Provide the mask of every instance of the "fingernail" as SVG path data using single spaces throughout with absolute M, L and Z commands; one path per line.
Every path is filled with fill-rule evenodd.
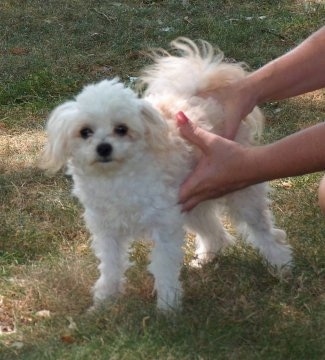
M 188 119 L 185 114 L 181 111 L 177 113 L 176 116 L 177 123 L 178 125 L 182 125 L 187 124 L 189 120 Z

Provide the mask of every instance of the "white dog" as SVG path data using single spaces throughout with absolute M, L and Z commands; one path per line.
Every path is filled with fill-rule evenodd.
M 74 182 L 74 192 L 85 208 L 84 218 L 93 237 L 92 246 L 99 261 L 100 276 L 93 289 L 95 306 L 105 300 L 116 296 L 123 291 L 124 274 L 128 266 L 128 246 L 134 239 L 146 239 L 152 241 L 153 247 L 149 269 L 154 276 L 158 308 L 165 310 L 178 307 L 182 292 L 179 275 L 183 260 L 184 229 L 196 234 L 197 245 L 197 255 L 200 261 L 209 259 L 218 251 L 234 241 L 224 228 L 218 216 L 226 209 L 234 224 L 247 240 L 257 248 L 270 264 L 280 269 L 291 263 L 291 250 L 285 241 L 285 232 L 274 227 L 271 213 L 268 208 L 267 185 L 261 184 L 224 196 L 221 200 L 211 200 L 200 204 L 189 213 L 182 214 L 178 199 L 180 185 L 192 170 L 200 153 L 181 138 L 175 125 L 175 114 L 182 110 L 196 123 L 208 130 L 218 133 L 224 128 L 222 108 L 213 100 L 196 96 L 200 91 L 212 90 L 230 81 L 246 75 L 240 64 L 228 64 L 222 61 L 223 54 L 215 50 L 207 42 L 201 42 L 199 46 L 186 38 L 179 38 L 171 44 L 178 53 L 174 56 L 166 52 L 154 55 L 154 64 L 146 69 L 141 79 L 146 85 L 144 98 L 140 98 L 131 90 L 125 87 L 116 79 L 103 81 L 86 87 L 76 98 L 57 107 L 51 114 L 47 125 L 48 139 L 43 158 L 43 167 L 52 171 L 57 171 L 66 164 Z M 241 123 L 236 141 L 252 145 L 257 129 L 261 128 L 263 117 L 257 108 Z

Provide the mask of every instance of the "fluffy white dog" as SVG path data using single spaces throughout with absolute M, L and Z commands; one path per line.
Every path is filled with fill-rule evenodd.
M 241 64 L 230 64 L 223 62 L 223 55 L 206 42 L 195 43 L 185 38 L 180 38 L 171 43 L 176 55 L 165 52 L 154 55 L 154 64 L 145 69 L 141 80 L 146 86 L 143 98 L 139 98 L 131 89 L 126 88 L 116 79 L 103 81 L 86 87 L 76 98 L 57 107 L 51 114 L 47 124 L 48 140 L 43 157 L 43 167 L 52 171 L 57 171 L 66 164 L 74 182 L 74 192 L 85 208 L 84 218 L 93 237 L 92 246 L 99 261 L 100 276 L 93 288 L 95 306 L 123 291 L 124 274 L 129 265 L 128 258 L 129 243 L 136 239 L 146 239 L 153 242 L 149 271 L 154 275 L 158 308 L 165 310 L 178 307 L 182 292 L 179 275 L 183 260 L 183 245 L 185 229 L 196 234 L 197 254 L 200 261 L 209 259 L 218 251 L 234 241 L 223 227 L 219 215 L 226 210 L 233 223 L 249 242 L 257 248 L 270 264 L 280 269 L 291 263 L 291 250 L 285 241 L 285 232 L 274 227 L 271 213 L 268 207 L 267 185 L 259 184 L 223 197 L 222 199 L 206 201 L 188 213 L 182 214 L 178 199 L 180 185 L 191 171 L 200 155 L 198 151 L 181 138 L 175 125 L 175 114 L 182 110 L 196 123 L 208 130 L 217 133 L 221 132 L 224 126 L 222 109 L 214 100 L 197 97 L 199 92 L 215 89 L 229 81 L 246 76 Z M 256 131 L 262 127 L 263 117 L 258 109 L 254 110 L 241 124 L 236 140 L 244 144 L 253 144 Z

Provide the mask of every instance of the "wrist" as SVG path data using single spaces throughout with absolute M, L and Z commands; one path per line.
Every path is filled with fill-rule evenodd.
M 246 186 L 248 186 L 263 182 L 268 180 L 268 177 L 266 173 L 264 173 L 264 154 L 263 156 L 264 146 L 249 146 L 244 148 L 243 147 L 243 151 L 241 159 L 241 163 L 242 171 L 244 175 L 243 180 Z
M 251 73 L 244 79 L 243 84 L 244 89 L 243 90 L 248 98 L 248 104 L 251 108 L 251 110 L 256 106 L 260 105 L 270 100 L 273 100 L 274 94 L 274 86 L 278 86 L 278 82 L 273 80 L 276 78 L 275 75 L 277 72 L 277 60 L 271 62 L 259 69 Z
M 259 101 L 259 92 L 257 91 L 258 87 L 254 83 L 253 79 L 248 75 L 246 78 L 242 79 L 238 85 L 237 90 L 237 95 L 239 99 L 241 112 L 241 119 L 243 119 L 249 114 L 253 111 L 254 107 L 258 105 Z

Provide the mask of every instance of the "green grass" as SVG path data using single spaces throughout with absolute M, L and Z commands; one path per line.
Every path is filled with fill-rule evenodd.
M 28 1 L 2 0 L 0 7 L 0 290 L 0 359 L 208 359 L 323 359 L 325 355 L 325 252 L 324 248 L 325 222 L 317 206 L 317 185 L 321 175 L 317 174 L 272 182 L 273 208 L 278 226 L 286 230 L 294 251 L 295 265 L 289 278 L 280 279 L 267 269 L 256 252 L 240 242 L 200 270 L 184 266 L 182 274 L 185 295 L 183 309 L 170 318 L 156 312 L 151 278 L 145 270 L 147 248 L 141 245 L 134 248 L 132 255 L 136 265 L 129 270 L 126 295 L 100 313 L 90 315 L 85 312 L 91 303 L 90 289 L 97 276 L 96 261 L 89 248 L 89 236 L 83 223 L 79 203 L 70 196 L 71 180 L 62 174 L 47 178 L 37 167 L 37 160 L 45 139 L 43 128 L 48 113 L 54 106 L 78 92 L 84 84 L 108 77 L 118 76 L 127 84 L 149 60 L 141 54 L 151 47 L 166 47 L 171 40 L 180 35 L 195 39 L 202 38 L 220 47 L 228 58 L 246 62 L 254 69 L 289 50 L 324 23 L 325 5 L 323 1 L 211 1 L 190 1 L 190 6 L 184 7 L 182 1 L 162 0 L 90 1 L 82 0 Z M 263 106 L 267 119 L 264 141 L 269 142 L 310 125 L 324 120 L 324 90 L 300 97 Z M 41 310 L 49 310 L 49 317 L 42 316 Z

